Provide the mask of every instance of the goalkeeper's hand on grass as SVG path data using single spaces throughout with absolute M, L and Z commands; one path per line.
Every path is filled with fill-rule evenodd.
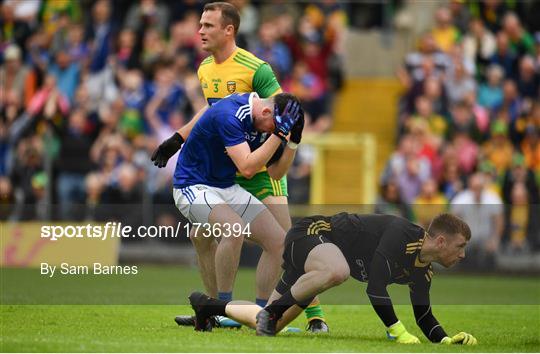
M 472 345 L 476 345 L 477 343 L 477 339 L 473 336 L 470 334 L 464 332 L 460 332 L 452 337 L 444 337 L 441 341 L 442 344 L 446 344 L 448 345 L 455 344 Z
M 391 326 L 387 328 L 387 335 L 388 339 L 397 341 L 395 343 L 406 344 L 419 344 L 420 340 L 415 336 L 409 333 L 406 329 L 404 325 L 399 321 Z

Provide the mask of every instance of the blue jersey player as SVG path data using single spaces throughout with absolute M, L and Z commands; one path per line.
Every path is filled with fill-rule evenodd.
M 245 236 L 260 245 L 263 250 L 257 269 L 257 298 L 267 301 L 279 277 L 285 232 L 272 215 L 259 200 L 235 183 L 236 172 L 249 179 L 267 165 L 277 150 L 285 143 L 290 146 L 283 149 L 281 156 L 268 167 L 268 174 L 278 176 L 283 175 L 292 162 L 296 145 L 292 141 L 299 141 L 303 126 L 303 112 L 297 99 L 290 94 L 282 93 L 266 99 L 260 99 L 256 93 L 227 96 L 206 110 L 194 127 L 179 155 L 173 179 L 175 204 L 182 214 L 199 229 L 199 236 L 222 235 L 220 244 L 207 241 L 208 247 L 217 247 L 215 261 L 198 265 L 216 273 L 217 296 L 230 297 L 239 262 L 241 247 Z M 260 134 L 271 134 L 269 138 L 263 139 Z M 286 142 L 289 134 L 291 142 Z M 212 250 L 197 249 L 203 252 Z

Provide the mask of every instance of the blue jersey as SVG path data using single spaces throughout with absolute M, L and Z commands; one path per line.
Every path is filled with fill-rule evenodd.
M 248 141 L 252 150 L 261 145 L 261 135 L 253 129 L 252 114 L 252 98 L 257 97 L 255 92 L 250 94 L 235 94 L 222 99 L 210 107 L 200 118 L 193 128 L 179 155 L 177 162 L 173 180 L 174 188 L 182 188 L 197 184 L 202 184 L 222 188 L 233 186 L 237 169 L 230 157 L 227 155 L 226 148 L 240 144 Z

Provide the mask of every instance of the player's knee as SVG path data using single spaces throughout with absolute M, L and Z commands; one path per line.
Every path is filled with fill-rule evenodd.
M 226 237 L 221 237 L 221 241 L 219 242 L 234 247 L 242 247 L 242 245 L 244 241 L 244 237 L 241 235 L 234 235 L 236 236 Z
M 331 286 L 336 286 L 341 284 L 347 280 L 350 274 L 350 270 L 348 266 L 346 264 L 334 267 L 333 266 L 330 270 L 329 268 L 328 279 L 328 284 Z

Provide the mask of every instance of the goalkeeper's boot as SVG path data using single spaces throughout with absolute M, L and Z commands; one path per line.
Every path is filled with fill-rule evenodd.
M 233 328 L 237 329 L 241 328 L 241 324 L 227 317 L 223 316 L 213 316 L 212 320 L 213 322 L 213 327 L 228 328 Z M 196 316 L 184 315 L 180 315 L 175 317 L 175 322 L 180 326 L 189 326 L 194 327 L 195 325 Z
M 276 336 L 276 330 L 278 319 L 274 317 L 274 316 L 264 309 L 262 309 L 256 316 L 256 336 Z
M 307 331 L 313 333 L 327 333 L 329 332 L 329 328 L 327 324 L 323 320 L 316 318 L 311 320 L 310 320 L 307 327 Z
M 205 308 L 207 305 L 210 298 L 206 295 L 202 293 L 198 292 L 193 292 L 189 297 L 190 303 L 192 307 L 195 312 L 195 331 L 212 331 L 213 324 L 213 320 L 212 316 L 208 314 Z
M 180 326 L 188 326 L 193 327 L 195 326 L 195 322 L 196 316 L 190 315 L 180 315 L 175 317 L 175 322 Z

